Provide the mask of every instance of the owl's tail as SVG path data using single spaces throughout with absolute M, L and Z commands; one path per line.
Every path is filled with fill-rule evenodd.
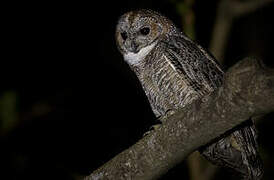
M 257 150 L 258 147 L 256 139 L 257 138 L 255 126 L 251 120 L 249 120 L 232 130 L 225 134 L 225 136 L 213 143 L 203 147 L 200 151 L 204 157 L 213 163 L 220 166 L 227 167 L 237 172 L 241 175 L 243 179 L 248 180 L 258 180 L 262 178 L 263 172 L 263 167 L 262 162 Z

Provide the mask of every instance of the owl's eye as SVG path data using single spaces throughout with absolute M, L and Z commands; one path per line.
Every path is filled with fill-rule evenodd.
M 140 28 L 140 33 L 145 36 L 146 35 L 148 35 L 150 31 L 150 28 L 146 27 L 145 27 L 141 29 Z
M 121 35 L 122 39 L 124 40 L 128 39 L 126 38 L 128 37 L 126 32 L 122 32 Z

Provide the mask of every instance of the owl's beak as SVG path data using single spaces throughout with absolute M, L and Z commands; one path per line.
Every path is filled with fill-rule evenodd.
M 139 49 L 138 50 L 138 45 L 133 41 L 127 41 L 125 44 L 126 47 L 128 51 L 135 53 L 135 54 L 138 53 Z

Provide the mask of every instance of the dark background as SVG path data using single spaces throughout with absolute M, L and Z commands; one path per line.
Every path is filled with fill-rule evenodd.
M 0 179 L 79 179 L 87 175 L 120 152 L 136 142 L 149 128 L 155 122 L 155 118 L 138 81 L 117 50 L 114 37 L 116 23 L 120 15 L 130 10 L 142 8 L 148 8 L 159 11 L 173 20 L 178 27 L 182 27 L 181 16 L 177 13 L 174 1 L 141 0 L 135 1 L 118 0 L 111 3 L 107 1 L 73 2 L 38 2 L 11 3 L 1 7 L 5 9 L 2 25 L 2 45 L 0 99 L 0 162 L 1 168 Z M 265 61 L 267 65 L 273 66 L 273 13 L 274 7 L 273 3 L 267 6 L 236 20 L 233 24 L 225 55 L 225 69 L 247 56 L 255 56 Z M 193 8 L 196 17 L 195 26 L 196 40 L 207 49 L 212 35 L 212 30 L 216 16 L 217 1 L 196 1 Z M 258 123 L 260 149 L 265 165 L 265 179 L 272 179 L 274 166 L 273 126 L 273 115 L 272 113 Z M 186 164 L 182 163 L 167 173 L 162 179 L 188 178 L 188 172 Z M 229 172 L 221 169 L 217 174 L 216 178 L 226 176 L 228 180 L 231 176 Z

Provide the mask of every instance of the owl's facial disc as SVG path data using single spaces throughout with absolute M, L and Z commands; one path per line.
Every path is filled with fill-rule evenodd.
M 120 19 L 117 26 L 116 33 L 116 38 L 118 47 L 122 54 L 132 53 L 137 54 L 137 53 L 144 48 L 149 46 L 158 40 L 162 32 L 162 25 L 155 19 L 157 18 L 152 17 L 147 14 L 140 11 L 135 11 L 137 12 L 132 12 L 124 14 Z
M 143 48 L 149 45 L 151 41 L 151 28 L 147 26 L 143 26 L 145 27 L 137 28 L 133 28 L 126 30 L 122 30 L 120 33 L 120 34 L 122 41 L 122 45 L 125 49 L 126 52 L 137 53 Z

